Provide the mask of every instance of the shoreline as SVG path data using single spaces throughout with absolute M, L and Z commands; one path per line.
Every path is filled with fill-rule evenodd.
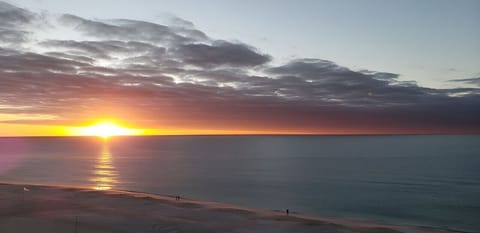
M 385 224 L 366 221 L 306 215 L 292 212 L 287 216 L 284 211 L 249 208 L 234 205 L 183 198 L 176 200 L 175 196 L 153 194 L 135 191 L 119 190 L 97 190 L 89 188 L 70 186 L 56 186 L 36 184 L 6 183 L 0 183 L 0 228 L 2 233 L 35 231 L 41 233 L 61 231 L 66 232 L 74 232 L 72 227 L 78 228 L 78 232 L 205 232 L 308 232 L 375 233 L 385 232 L 390 233 L 459 233 L 463 231 L 420 226 Z M 29 191 L 24 191 L 25 186 Z

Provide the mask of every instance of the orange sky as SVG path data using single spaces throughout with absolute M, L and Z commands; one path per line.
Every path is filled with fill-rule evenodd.
M 442 133 L 465 133 L 464 131 L 436 131 L 429 129 L 415 131 L 407 129 L 403 130 L 400 129 L 396 130 L 365 130 L 347 129 L 331 130 L 333 129 L 304 131 L 298 130 L 283 130 L 265 129 L 261 130 L 249 129 L 202 129 L 172 128 L 165 127 L 163 128 L 135 128 L 135 126 L 125 126 L 120 123 L 119 126 L 134 130 L 136 131 L 131 135 L 247 135 L 256 134 L 303 135 L 316 134 L 327 135 L 374 134 L 419 134 Z M 93 123 L 90 125 L 64 126 L 38 125 L 14 124 L 0 124 L 1 133 L 0 137 L 33 136 L 85 136 L 77 131 L 83 129 L 96 125 Z M 468 133 L 476 133 L 475 131 L 467 132 Z

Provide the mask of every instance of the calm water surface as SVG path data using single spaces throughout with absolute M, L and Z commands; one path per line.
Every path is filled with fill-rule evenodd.
M 348 218 L 371 220 L 390 223 L 434 226 L 476 232 L 480 232 L 480 136 L 450 136 L 218 136 L 124 137 L 112 138 L 107 141 L 95 138 L 0 138 L 0 182 L 16 182 L 83 186 L 101 189 L 124 189 L 163 194 L 176 194 L 192 198 L 270 209 L 289 209 L 303 213 Z

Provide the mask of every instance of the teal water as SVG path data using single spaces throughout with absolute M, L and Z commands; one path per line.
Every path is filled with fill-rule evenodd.
M 116 137 L 106 141 L 96 138 L 0 138 L 0 182 L 12 182 L 83 186 L 101 189 L 114 188 L 162 194 L 174 194 L 196 199 L 207 200 L 268 209 L 285 209 L 308 214 L 367 220 L 397 224 L 408 224 L 439 227 L 480 233 L 480 136 L 470 135 L 441 135 L 435 136 L 179 136 L 157 137 Z

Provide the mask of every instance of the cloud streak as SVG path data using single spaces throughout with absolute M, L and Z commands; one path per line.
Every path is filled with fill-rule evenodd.
M 476 78 L 458 79 L 449 80 L 452 82 L 459 82 L 468 84 L 472 84 L 478 86 L 480 86 L 480 77 L 476 77 Z
M 0 106 L 12 106 L 0 108 L 0 113 L 17 114 L 38 114 L 54 116 L 54 119 L 25 120 L 7 121 L 12 123 L 47 124 L 77 124 L 87 119 L 103 117 L 122 118 L 147 127 L 237 130 L 282 131 L 322 133 L 336 132 L 353 133 L 380 132 L 384 133 L 451 132 L 480 132 L 480 92 L 478 88 L 437 89 L 422 87 L 413 82 L 399 81 L 399 74 L 366 70 L 356 71 L 327 60 L 317 59 L 296 59 L 280 65 L 274 65 L 272 57 L 245 43 L 213 39 L 194 27 L 193 23 L 177 18 L 169 25 L 126 19 L 94 20 L 71 15 L 63 15 L 59 17 L 41 15 L 0 1 Z M 453 81 L 477 84 L 478 79 L 462 79 Z

